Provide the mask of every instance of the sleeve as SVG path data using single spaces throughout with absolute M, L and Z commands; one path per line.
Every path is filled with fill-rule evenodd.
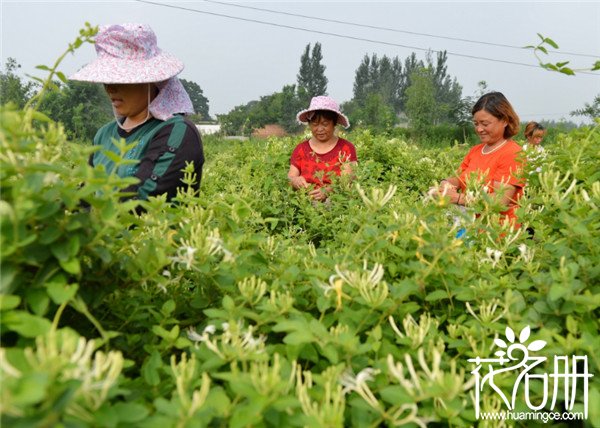
M 160 195 L 166 193 L 168 201 L 177 195 L 177 188 L 183 186 L 182 180 L 184 176 L 183 170 L 189 162 L 193 163 L 196 176 L 195 188 L 199 189 L 201 180 L 204 161 L 203 147 L 200 135 L 196 127 L 190 122 L 184 120 L 165 127 L 158 132 L 151 141 L 146 152 L 140 162 L 139 167 L 135 175 L 141 182 L 123 190 L 129 192 L 137 192 L 139 198 L 146 199 L 150 196 Z
M 461 163 L 458 170 L 458 174 L 459 176 L 468 168 L 472 161 L 472 156 L 474 152 L 478 146 L 475 146 L 469 151 Z
M 501 157 L 491 179 L 497 181 L 519 187 L 523 187 L 525 183 L 521 176 L 523 167 L 522 161 L 519 158 L 520 150 L 514 150 L 507 153 Z
M 295 167 L 301 172 L 302 151 L 302 142 L 295 147 L 295 148 L 290 158 L 290 165 L 294 166 Z

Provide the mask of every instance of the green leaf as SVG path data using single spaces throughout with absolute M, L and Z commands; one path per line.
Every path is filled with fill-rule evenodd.
M 567 67 L 564 67 L 559 70 L 559 71 L 564 74 L 569 75 L 575 75 L 575 72 L 571 69 Z
M 25 297 L 25 301 L 28 307 L 37 315 L 42 316 L 46 314 L 48 307 L 50 303 L 50 299 L 46 291 L 42 288 L 33 288 L 33 287 L 26 290 Z
M 232 298 L 228 295 L 225 295 L 222 300 L 222 304 L 223 308 L 229 312 L 233 312 L 235 309 L 235 303 Z
M 73 298 L 77 292 L 78 288 L 79 287 L 77 283 L 72 284 L 68 284 L 64 276 L 60 275 L 58 279 L 48 283 L 46 287 L 48 294 L 53 301 L 55 303 L 59 305 Z
M 161 312 L 165 317 L 171 314 L 175 310 L 176 306 L 174 300 L 170 299 L 164 303 L 161 309 Z
M 8 310 L 16 308 L 20 303 L 22 299 L 18 296 L 14 295 L 8 295 L 0 294 L 0 311 Z
M 57 260 L 62 261 L 67 261 L 71 256 L 70 252 L 70 248 L 69 241 L 64 239 L 57 242 L 50 246 L 50 252 L 54 255 Z
M 18 287 L 18 284 L 13 285 L 13 281 L 17 275 L 17 270 L 12 263 L 8 263 L 5 261 L 3 261 L 0 268 L 0 293 L 9 293 L 17 287 Z M 4 252 L 2 255 L 5 257 L 7 256 Z M 2 246 L 2 251 L 4 251 L 4 246 Z
M 64 83 L 68 83 L 68 80 L 66 76 L 62 72 L 58 71 L 55 73 L 58 78 Z
M 231 418 L 229 425 L 232 428 L 242 428 L 258 424 L 262 419 L 262 413 L 267 403 L 267 399 L 260 395 L 255 395 L 252 400 L 247 402 L 243 405 L 239 405 L 234 408 L 234 412 Z
M 149 411 L 144 405 L 137 403 L 124 403 L 120 402 L 115 404 L 113 408 L 118 416 L 119 422 L 132 423 L 140 422 L 145 419 L 149 415 Z
M 427 295 L 425 299 L 427 301 L 435 301 L 449 298 L 447 291 L 443 290 L 435 290 Z
M 159 385 L 160 381 L 160 377 L 158 371 L 163 364 L 160 355 L 158 351 L 154 350 L 149 358 L 143 363 L 141 372 L 143 377 L 147 384 L 151 386 L 155 386 Z
M 544 41 L 546 43 L 553 47 L 554 49 L 558 49 L 559 47 L 553 40 L 549 38 L 545 38 Z
M 12 311 L 2 315 L 2 321 L 8 330 L 16 332 L 25 337 L 32 338 L 48 333 L 50 331 L 51 325 L 50 321 L 42 317 L 36 316 L 24 311 Z
M 78 275 L 81 273 L 81 269 L 79 259 L 76 257 L 66 261 L 59 260 L 59 263 L 62 268 L 67 272 L 74 275 Z
M 550 289 L 548 296 L 550 300 L 551 301 L 555 301 L 563 297 L 568 293 L 570 292 L 570 289 L 565 286 L 561 284 L 553 284 Z
M 13 405 L 22 406 L 30 406 L 42 402 L 46 396 L 50 381 L 48 373 L 38 372 L 24 374 L 19 380 L 17 384 L 13 389 L 11 399 Z
M 284 339 L 284 343 L 292 345 L 299 345 L 305 343 L 310 343 L 314 341 L 314 337 L 309 330 L 301 330 L 288 334 Z

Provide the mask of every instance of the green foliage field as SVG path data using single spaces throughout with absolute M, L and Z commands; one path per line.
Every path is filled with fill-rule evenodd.
M 245 426 L 288 427 L 475 425 L 472 367 L 467 358 L 494 356 L 494 338 L 504 337 L 506 326 L 517 332 L 530 325 L 532 337 L 548 342 L 538 355 L 587 355 L 591 374 L 587 426 L 600 426 L 600 321 L 600 181 L 600 129 L 577 130 L 548 142 L 548 154 L 540 174 L 531 174 L 520 214 L 526 222 L 518 232 L 499 225 L 494 203 L 483 194 L 474 194 L 471 212 L 453 213 L 444 199 L 424 199 L 426 188 L 453 171 L 469 148 L 463 145 L 423 148 L 397 139 L 361 132 L 346 136 L 356 145 L 360 162 L 355 182 L 338 182 L 329 203 L 313 205 L 306 195 L 291 191 L 285 176 L 295 138 L 242 142 L 205 140 L 206 164 L 200 195 L 185 190 L 171 206 L 158 197 L 145 203 L 146 214 L 133 215 L 134 202 L 121 202 L 114 189 L 126 181 L 86 165 L 91 148 L 67 141 L 63 128 L 37 113 L 4 107 L 0 113 L 1 257 L 1 423 L 8 427 L 158 427 Z M 500 399 L 489 391 L 481 398 L 484 411 L 498 408 Z M 581 411 L 583 384 L 579 383 L 575 411 Z M 532 387 L 532 401 L 539 402 L 541 389 Z M 468 231 L 463 239 L 454 238 L 460 226 Z M 500 387 L 509 387 L 511 379 L 497 378 Z M 535 231 L 534 239 L 524 230 L 531 225 Z M 482 215 L 472 222 L 474 211 Z

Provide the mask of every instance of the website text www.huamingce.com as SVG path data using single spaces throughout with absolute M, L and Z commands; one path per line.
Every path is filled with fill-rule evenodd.
M 560 421 L 583 420 L 584 416 L 583 412 L 578 412 L 574 413 L 570 412 L 512 412 L 503 411 L 499 412 L 482 412 L 480 416 L 480 420 L 512 420 L 519 421 L 532 420 L 541 421 L 544 423 L 555 421 Z

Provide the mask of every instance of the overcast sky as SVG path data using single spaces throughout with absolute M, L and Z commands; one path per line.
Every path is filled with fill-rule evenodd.
M 480 80 L 486 81 L 489 89 L 504 92 L 523 120 L 572 120 L 571 111 L 591 102 L 600 91 L 600 73 L 571 77 L 533 67 L 499 62 L 504 61 L 533 65 L 538 63 L 530 50 L 453 40 L 457 38 L 519 47 L 538 43 L 537 32 L 555 40 L 563 53 L 547 56 L 552 61 L 569 60 L 575 68 L 590 67 L 600 56 L 600 1 L 584 2 L 453 2 L 281 1 L 261 2 L 247 1 L 225 4 L 203 1 L 151 1 L 177 7 L 167 7 L 135 1 L 53 1 L 1 0 L 1 49 L 2 69 L 8 57 L 15 58 L 25 73 L 43 76 L 34 66 L 41 64 L 51 65 L 75 38 L 86 21 L 94 25 L 129 22 L 147 23 L 155 30 L 160 47 L 180 58 L 187 65 L 180 77 L 199 83 L 209 101 L 211 115 L 225 113 L 236 106 L 280 90 L 285 84 L 295 84 L 302 52 L 307 44 L 321 43 L 329 94 L 340 103 L 351 99 L 355 72 L 365 54 L 405 58 L 414 51 L 421 60 L 427 49 L 449 51 L 448 71 L 463 86 L 463 96 L 473 95 Z M 68 75 L 96 57 L 93 45 L 86 45 L 65 60 L 61 70 Z M 243 8 L 238 6 L 258 8 L 393 29 L 398 31 L 385 31 Z M 275 26 L 225 17 L 217 14 L 281 25 Z M 498 60 L 490 61 L 465 57 L 460 55 Z M 595 56 L 573 56 L 567 52 Z

